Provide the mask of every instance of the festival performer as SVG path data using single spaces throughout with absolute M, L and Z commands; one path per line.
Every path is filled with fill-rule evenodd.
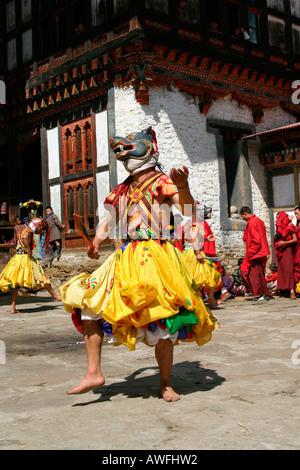
M 300 294 L 300 205 L 298 205 L 297 207 L 296 205 L 294 212 L 297 220 L 296 229 L 297 243 L 295 244 L 294 255 L 294 274 L 295 286 L 295 290 L 297 294 Z
M 296 227 L 291 222 L 286 212 L 281 211 L 276 214 L 276 232 L 274 238 L 274 249 L 277 259 L 277 290 L 282 291 L 289 291 L 290 297 L 291 299 L 296 300 L 294 280 L 294 253 L 293 249 L 297 242 Z
M 192 207 L 194 202 L 189 189 L 187 168 L 178 169 L 172 168 L 169 176 L 156 169 L 158 161 L 158 150 L 154 131 L 150 128 L 143 131 L 131 134 L 125 138 L 115 137 L 110 139 L 110 145 L 118 161 L 122 162 L 130 175 L 122 184 L 117 185 L 106 199 L 106 206 L 110 212 L 98 228 L 93 243 L 93 248 L 88 248 L 88 256 L 96 260 L 101 244 L 111 235 L 116 222 L 120 221 L 120 233 L 124 244 L 114 253 L 92 274 L 81 274 L 72 279 L 59 289 L 66 310 L 72 314 L 73 321 L 84 335 L 88 362 L 85 376 L 76 387 L 68 391 L 69 394 L 81 394 L 92 390 L 104 384 L 105 380 L 101 372 L 101 349 L 103 338 L 111 344 L 126 345 L 129 350 L 134 350 L 137 342 L 142 341 L 147 345 L 155 347 L 155 354 L 160 372 L 160 388 L 163 399 L 169 403 L 181 399 L 172 387 L 171 378 L 174 346 L 181 341 L 195 341 L 200 346 L 211 340 L 212 331 L 218 326 L 216 320 L 208 309 L 203 303 L 190 275 L 179 250 L 170 243 L 167 232 L 162 229 L 170 224 L 168 211 L 172 205 L 185 209 L 185 215 L 191 215 L 193 211 L 187 212 L 187 206 Z
M 3 270 L 0 276 L 0 290 L 3 292 L 11 292 L 12 297 L 11 310 L 12 315 L 18 313 L 16 307 L 18 291 L 21 290 L 26 295 L 35 294 L 42 289 L 46 289 L 50 294 L 54 301 L 60 301 L 60 296 L 54 292 L 50 281 L 39 262 L 31 255 L 34 247 L 33 240 L 33 235 L 40 233 L 45 229 L 45 222 L 40 219 L 33 219 L 28 226 L 24 226 L 23 230 L 19 232 L 16 244 L 16 253 Z
M 42 202 L 37 201 L 31 197 L 27 202 L 20 204 L 20 209 L 21 217 L 23 213 L 23 221 L 27 225 L 34 219 L 38 218 L 42 219 Z M 38 260 L 42 260 L 42 249 L 41 234 L 35 233 L 33 242 L 35 246 L 33 256 Z M 25 217 L 24 215 L 25 211 Z
M 215 264 L 210 261 L 204 259 L 207 257 L 203 250 L 204 243 L 214 243 L 215 237 L 211 234 L 207 235 L 205 231 L 204 220 L 200 215 L 199 201 L 195 201 L 195 213 L 192 218 L 184 225 L 183 238 L 184 241 L 182 255 L 191 275 L 194 280 L 200 293 L 203 289 L 208 292 L 208 303 L 212 306 L 218 306 L 218 301 L 214 298 L 214 293 L 221 283 L 221 275 Z
M 246 252 L 245 261 L 241 267 L 241 272 L 247 269 L 248 278 L 255 301 L 260 300 L 270 300 L 269 293 L 265 278 L 265 269 L 267 257 L 270 253 L 266 235 L 266 228 L 264 222 L 253 213 L 249 207 L 243 206 L 240 211 L 240 215 L 247 223 L 244 231 L 243 240 L 246 245 Z
M 215 242 L 216 238 L 213 234 L 212 230 L 210 226 L 206 220 L 211 218 L 212 209 L 204 206 L 204 218 L 203 222 L 204 236 L 203 250 L 206 256 L 212 258 L 217 257 L 216 250 Z M 217 302 L 219 306 L 220 305 L 229 298 L 233 295 L 228 291 L 224 281 L 223 268 L 218 260 L 214 262 L 215 266 L 220 274 L 221 276 L 221 282 L 216 291 L 220 291 L 219 297 Z
M 19 232 L 23 230 L 25 227 L 25 226 L 22 222 L 21 216 L 16 216 L 15 218 L 14 235 L 14 242 L 16 245 L 17 241 Z
M 42 202 L 36 200 L 32 198 L 30 198 L 27 202 L 24 203 L 20 203 L 20 210 L 22 214 L 25 210 L 25 222 L 27 226 L 33 219 L 38 218 L 42 215 Z

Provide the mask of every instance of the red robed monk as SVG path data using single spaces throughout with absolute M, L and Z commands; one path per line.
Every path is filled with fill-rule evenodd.
M 290 299 L 296 299 L 294 287 L 294 248 L 297 242 L 296 227 L 292 224 L 287 212 L 281 211 L 276 214 L 276 231 L 274 239 L 274 249 L 277 259 L 278 276 L 277 283 L 277 289 L 282 293 L 289 290 Z
M 244 232 L 243 240 L 246 245 L 245 265 L 247 265 L 247 283 L 250 284 L 251 290 L 254 296 L 254 300 L 269 300 L 269 292 L 265 278 L 265 269 L 267 257 L 270 253 L 266 235 L 266 228 L 264 222 L 253 213 L 249 207 L 243 206 L 240 211 L 240 215 L 247 223 Z
M 299 205 L 295 207 L 295 211 L 294 211 L 297 222 L 296 223 L 296 229 L 297 243 L 295 244 L 294 255 L 294 274 L 295 286 L 295 290 L 297 294 L 300 294 L 300 205 Z

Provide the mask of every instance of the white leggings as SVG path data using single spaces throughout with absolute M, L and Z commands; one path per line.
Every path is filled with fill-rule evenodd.
M 151 346 L 155 346 L 160 339 L 167 340 L 165 339 L 170 339 L 174 345 L 178 335 L 178 331 L 172 336 L 167 328 L 163 329 L 158 326 L 154 332 L 152 332 L 147 328 L 139 327 L 137 328 L 136 343 L 140 342 L 144 340 Z M 101 319 L 101 317 L 93 312 L 89 308 L 85 307 L 81 314 L 81 319 L 91 321 L 97 321 Z M 105 334 L 106 341 L 110 344 L 117 343 L 117 338 L 113 335 Z

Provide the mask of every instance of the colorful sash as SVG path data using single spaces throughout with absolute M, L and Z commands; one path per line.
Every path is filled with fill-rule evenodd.
M 144 238 L 142 239 L 159 238 L 161 231 L 159 216 L 160 215 L 151 210 L 154 204 L 145 196 L 155 181 L 164 174 L 160 172 L 155 172 L 155 174 L 148 175 L 139 182 L 132 181 L 129 186 L 125 196 L 120 198 L 120 206 L 119 204 L 121 227 L 121 237 L 126 240 L 131 239 Z M 133 225 L 130 229 L 131 216 L 136 217 L 136 226 L 133 219 Z M 147 230 L 138 230 L 142 222 L 147 228 Z

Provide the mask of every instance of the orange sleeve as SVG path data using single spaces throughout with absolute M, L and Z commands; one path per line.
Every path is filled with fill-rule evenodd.
M 175 194 L 178 193 L 177 187 L 176 186 L 168 175 L 163 175 L 154 182 L 151 188 L 151 191 L 153 195 L 157 197 L 159 194 L 159 192 L 165 196 L 170 196 Z

